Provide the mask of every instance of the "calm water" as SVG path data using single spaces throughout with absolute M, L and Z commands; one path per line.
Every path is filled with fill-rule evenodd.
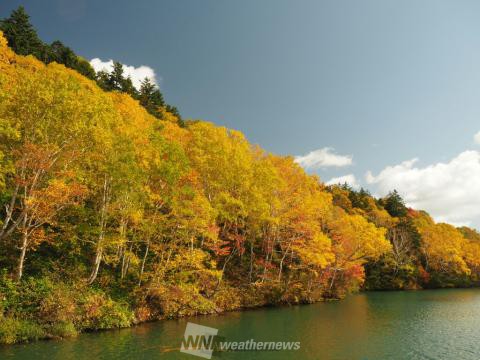
M 251 339 L 258 341 L 301 341 L 301 349 L 297 351 L 223 353 L 212 359 L 429 359 L 480 359 L 480 290 L 467 289 L 409 292 L 376 292 L 354 295 L 343 301 L 302 306 L 262 309 L 216 316 L 192 317 L 192 322 L 219 329 L 218 334 L 231 341 L 245 341 Z M 72 340 L 41 342 L 0 348 L 0 359 L 53 359 L 65 360 L 74 359 L 201 359 L 190 355 L 182 354 L 178 350 L 188 319 L 152 323 L 129 329 L 82 335 Z

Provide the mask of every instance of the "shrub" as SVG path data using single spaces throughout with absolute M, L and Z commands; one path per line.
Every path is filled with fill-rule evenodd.
M 264 292 L 265 285 L 260 284 L 253 284 L 249 286 L 242 287 L 240 294 L 241 294 L 241 306 L 246 308 L 259 307 L 266 305 L 267 301 Z
M 61 284 L 56 287 L 41 301 L 39 309 L 39 321 L 51 324 L 58 323 L 69 323 L 74 322 L 77 308 L 76 306 L 75 295 L 71 289 L 63 284 Z
M 133 323 L 134 319 L 133 312 L 128 309 L 128 307 L 123 304 L 114 301 L 101 291 L 92 291 L 84 295 L 80 302 L 79 316 L 77 320 L 79 328 L 93 330 L 128 327 Z
M 188 284 L 183 284 L 179 285 L 161 285 L 148 291 L 147 301 L 153 313 L 157 315 L 158 318 L 171 318 L 201 314 L 207 314 L 215 312 L 215 306 L 214 302 L 204 297 L 200 294 L 195 286 Z
M 40 325 L 30 321 L 11 318 L 5 318 L 0 321 L 0 343 L 7 344 L 11 344 L 19 342 L 25 342 L 33 340 L 37 340 L 46 336 L 45 332 Z
M 237 289 L 229 287 L 224 287 L 226 288 L 222 288 L 216 292 L 213 298 L 218 312 L 225 311 L 230 311 L 238 309 L 241 307 L 240 297 L 240 291 Z
M 16 334 L 17 322 L 15 319 L 7 318 L 0 320 L 0 343 L 5 344 L 11 344 L 15 343 L 17 338 Z
M 21 283 L 16 283 L 4 272 L 0 277 L 0 300 L 1 302 L 0 309 L 6 316 L 22 318 L 38 319 L 40 306 L 43 299 L 49 296 L 54 286 L 52 282 L 46 278 L 42 278 L 36 279 L 31 277 L 22 281 Z
M 67 338 L 74 337 L 78 335 L 78 333 L 73 323 L 71 322 L 59 322 L 61 323 L 56 323 L 51 326 L 48 330 L 49 335 L 53 337 L 62 338 Z
M 0 277 L 0 310 L 2 315 L 4 314 L 13 312 L 15 308 L 19 301 L 19 296 L 16 284 L 7 274 L 6 270 L 3 271 Z

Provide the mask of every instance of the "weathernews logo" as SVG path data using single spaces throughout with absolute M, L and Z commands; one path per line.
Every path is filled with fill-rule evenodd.
M 290 342 L 256 341 L 253 338 L 246 341 L 227 341 L 224 337 L 218 336 L 218 329 L 208 327 L 188 322 L 187 324 L 183 339 L 181 344 L 180 351 L 192 355 L 208 359 L 211 359 L 215 352 L 255 351 L 294 351 L 300 349 L 300 342 Z

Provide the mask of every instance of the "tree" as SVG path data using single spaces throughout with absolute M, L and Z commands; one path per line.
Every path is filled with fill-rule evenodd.
M 118 261 L 122 261 L 121 274 L 122 279 L 126 275 L 125 263 L 132 254 L 129 249 L 133 242 L 129 238 L 129 226 L 140 223 L 147 195 L 144 190 L 147 181 L 150 155 L 154 150 L 149 138 L 153 129 L 152 120 L 144 110 L 138 107 L 133 99 L 125 94 L 115 93 L 109 93 L 108 98 L 110 106 L 110 117 L 105 118 L 104 126 L 92 135 L 96 145 L 90 153 L 84 156 L 92 163 L 87 172 L 91 196 L 90 201 L 94 206 L 96 214 L 98 230 L 96 239 L 92 241 L 94 245 L 94 259 L 88 281 L 91 285 L 96 279 L 102 263 L 107 257 L 111 265 L 115 266 Z
M 404 201 L 397 191 L 395 189 L 394 191 L 389 193 L 386 198 L 382 200 L 384 207 L 392 217 L 403 217 L 407 215 L 407 209 L 405 205 Z
M 461 232 L 452 226 L 444 223 L 436 224 L 428 214 L 424 213 L 419 213 L 414 220 L 414 222 L 421 236 L 421 250 L 425 258 L 425 270 L 432 271 L 440 275 L 465 274 L 470 272 L 464 258 L 464 248 L 467 243 Z
M 138 97 L 141 105 L 151 114 L 157 118 L 161 119 L 163 115 L 161 108 L 165 106 L 163 96 L 158 88 L 149 78 L 146 78 L 142 81 Z
M 178 111 L 177 107 L 167 104 L 165 108 L 166 108 L 166 111 L 174 116 L 177 120 L 177 124 L 181 127 L 185 127 L 186 125 L 180 114 L 179 109 Z
M 48 63 L 54 61 L 67 67 L 75 70 L 90 79 L 95 79 L 95 72 L 91 66 L 86 60 L 79 57 L 73 52 L 73 50 L 66 46 L 61 42 L 57 40 L 53 42 L 50 46 L 48 50 L 48 57 L 46 61 Z
M 16 274 L 17 280 L 22 277 L 26 253 L 34 245 L 46 239 L 45 226 L 53 223 L 58 213 L 66 207 L 77 203 L 84 191 L 76 175 L 79 155 L 89 146 L 89 132 L 95 118 L 90 111 L 96 112 L 100 110 L 89 95 L 88 83 L 65 72 L 63 66 L 53 65 L 46 67 L 31 58 L 24 58 L 17 61 L 8 76 L 10 80 L 0 82 L 1 93 L 5 94 L 0 105 L 1 131 L 0 149 L 7 155 L 6 160 L 10 167 L 10 171 L 6 178 L 8 193 L 5 199 L 5 208 L 0 239 L 16 241 L 20 250 Z
M 275 191 L 278 206 L 270 216 L 277 216 L 279 221 L 273 222 L 272 237 L 266 236 L 266 262 L 278 261 L 278 280 L 280 280 L 284 269 L 302 269 L 302 272 L 306 272 L 310 280 L 314 278 L 334 260 L 331 244 L 331 240 L 322 230 L 322 225 L 331 209 L 331 197 L 328 193 L 322 192 L 317 178 L 308 176 L 290 157 L 284 158 L 276 157 L 272 159 L 281 179 Z M 275 259 L 277 253 L 279 258 Z
M 103 71 L 98 72 L 96 79 L 100 87 L 106 91 L 117 91 L 126 93 L 130 95 L 134 98 L 138 97 L 138 93 L 133 84 L 130 77 L 124 77 L 124 71 L 123 66 L 120 62 L 116 61 L 113 64 L 113 68 L 111 72 Z
M 333 291 L 335 282 L 338 278 L 338 274 L 342 274 L 354 275 L 354 280 L 363 281 L 364 272 L 361 266 L 368 261 L 379 259 L 383 255 L 391 250 L 391 245 L 385 237 L 386 233 L 386 229 L 382 228 L 378 228 L 363 217 L 359 215 L 348 215 L 341 209 L 335 209 L 330 220 L 328 221 L 327 226 L 329 230 L 329 235 L 332 240 L 335 257 L 335 262 L 331 268 L 331 273 L 329 291 Z M 361 278 L 355 279 L 357 275 Z
M 371 202 L 368 200 L 372 198 L 369 192 L 362 188 L 358 191 L 358 192 L 354 190 L 353 189 L 349 191 L 349 198 L 351 202 L 353 207 L 359 208 L 366 211 L 371 210 L 372 206 Z
M 44 62 L 47 52 L 47 50 L 45 45 L 39 38 L 36 31 L 31 24 L 29 15 L 26 12 L 24 6 L 19 6 L 16 10 L 12 11 L 10 17 L 2 20 L 0 23 L 0 30 L 2 30 L 7 40 L 10 47 L 19 55 L 33 55 Z

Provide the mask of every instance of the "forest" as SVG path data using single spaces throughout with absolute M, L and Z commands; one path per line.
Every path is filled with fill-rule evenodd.
M 365 190 L 354 190 L 346 184 L 326 186 L 317 176 L 307 174 L 292 157 L 276 156 L 249 142 L 242 133 L 204 121 L 182 119 L 176 107 L 166 104 L 159 89 L 147 79 L 136 90 L 118 62 L 112 72 L 95 73 L 88 63 L 59 41 L 48 45 L 40 40 L 22 7 L 0 23 L 0 210 L 0 343 L 8 344 L 39 339 L 72 337 L 84 331 L 127 327 L 147 321 L 273 305 L 300 304 L 339 299 L 357 290 L 389 290 L 479 286 L 480 282 L 480 234 L 474 229 L 435 222 L 425 211 L 408 208 L 396 190 L 383 198 L 375 198 Z

